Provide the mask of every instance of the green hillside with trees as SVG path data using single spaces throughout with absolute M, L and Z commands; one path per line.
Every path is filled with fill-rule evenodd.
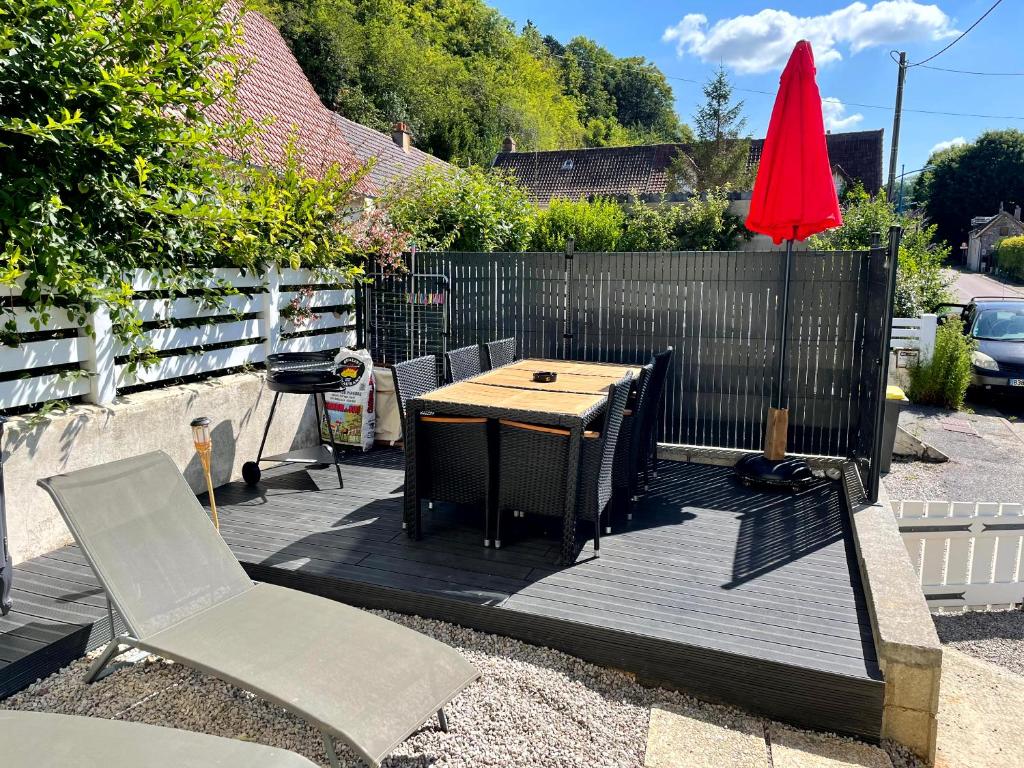
M 564 44 L 530 24 L 518 31 L 511 21 L 479 0 L 267 0 L 263 9 L 275 20 L 324 103 L 347 117 L 385 132 L 398 119 L 409 124 L 420 148 L 458 164 L 489 163 L 508 133 L 515 137 L 520 149 L 531 150 L 686 140 L 691 136 L 674 111 L 672 89 L 661 71 L 641 57 L 619 58 L 588 38 L 578 37 Z

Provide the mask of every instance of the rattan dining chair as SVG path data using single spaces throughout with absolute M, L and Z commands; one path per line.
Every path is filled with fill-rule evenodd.
M 513 337 L 503 339 L 489 342 L 485 344 L 485 358 L 488 370 L 510 365 L 515 361 L 516 341 L 517 340 Z
M 499 462 L 495 528 L 495 547 L 501 547 L 501 517 L 507 511 L 558 517 L 564 516 L 565 486 L 571 463 L 569 453 L 570 434 L 568 430 L 507 420 L 499 420 Z M 577 489 L 577 518 L 594 522 L 594 554 L 599 553 L 602 518 L 609 509 L 612 496 L 612 469 L 625 408 L 631 386 L 632 374 L 628 374 L 617 383 L 609 386 L 604 418 L 600 432 L 584 433 L 579 464 L 579 481 Z
M 625 411 L 612 474 L 614 494 L 625 510 L 627 519 L 632 520 L 633 505 L 637 502 L 642 469 L 646 466 L 648 440 L 645 439 L 644 427 L 651 421 L 649 411 L 656 408 L 656 404 L 652 403 L 652 380 L 654 367 L 653 362 L 642 367 L 634 389 L 635 395 L 631 408 Z
M 406 429 L 406 405 L 409 400 L 423 395 L 437 388 L 437 373 L 435 356 L 427 355 L 408 360 L 391 366 L 400 419 L 404 436 Z
M 482 373 L 484 368 L 483 354 L 480 345 L 472 345 L 455 349 L 445 353 L 446 369 L 446 378 L 449 383 L 460 381 Z
M 652 475 L 656 478 L 658 419 L 674 352 L 673 347 L 668 347 L 666 350 L 653 356 L 652 360 L 653 368 L 650 387 L 651 391 L 649 395 L 650 405 L 645 415 L 645 420 L 639 427 L 642 432 L 644 443 L 644 453 L 640 467 L 643 475 L 643 483 L 645 491 L 649 484 L 649 479 Z
M 427 500 L 430 510 L 437 501 L 470 506 L 483 510 L 484 534 L 484 546 L 490 546 L 490 526 L 489 513 L 492 479 L 488 421 L 484 418 L 462 417 L 420 414 L 416 424 L 417 488 L 416 510 L 419 511 L 422 500 Z

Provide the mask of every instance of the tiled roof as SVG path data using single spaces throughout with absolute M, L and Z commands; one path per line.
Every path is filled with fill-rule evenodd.
M 287 140 L 293 132 L 302 151 L 303 163 L 307 171 L 315 175 L 321 174 L 331 165 L 336 163 L 347 169 L 357 168 L 363 162 L 347 141 L 335 114 L 324 106 L 274 24 L 261 14 L 249 11 L 242 18 L 243 35 L 239 48 L 243 69 L 237 85 L 237 101 L 234 107 L 242 116 L 260 124 L 271 121 L 257 130 L 260 151 L 251 152 L 255 160 L 279 167 L 283 162 Z M 228 104 L 216 103 L 209 108 L 208 114 L 215 120 L 227 120 Z M 378 190 L 370 178 L 364 178 L 356 190 L 365 195 L 375 195 Z M 239 13 L 237 2 L 226 7 L 226 12 Z M 226 153 L 238 156 L 239 152 L 231 147 L 225 147 Z
M 547 205 L 555 197 L 578 199 L 596 196 L 656 195 L 667 192 L 667 168 L 678 152 L 687 150 L 684 143 L 624 147 L 575 149 L 538 152 L 501 152 L 495 158 L 492 166 L 512 171 L 527 189 L 531 199 L 541 205 Z M 861 180 L 867 190 L 874 191 L 882 186 L 882 146 L 883 130 L 828 134 L 827 141 L 831 164 L 839 166 L 848 177 Z M 753 167 L 759 159 L 764 139 L 751 141 L 749 162 Z
M 883 185 L 882 167 L 884 130 L 879 130 L 835 133 L 831 133 L 826 136 L 827 145 L 830 162 L 833 166 L 839 166 L 848 178 L 860 181 L 868 192 L 873 193 L 879 190 Z M 764 142 L 764 139 L 751 141 L 749 165 L 754 166 L 759 161 Z
M 351 147 L 361 162 L 365 162 L 372 158 L 376 160 L 369 177 L 378 188 L 384 189 L 396 181 L 407 178 L 418 169 L 430 165 L 447 168 L 452 167 L 447 163 L 412 146 L 407 154 L 393 140 L 390 136 L 343 117 L 335 113 L 334 118 Z

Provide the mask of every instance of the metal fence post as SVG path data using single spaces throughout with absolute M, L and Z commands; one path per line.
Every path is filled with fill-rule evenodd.
M 90 391 L 82 396 L 85 401 L 97 404 L 110 404 L 116 397 L 117 380 L 115 354 L 115 338 L 112 320 L 108 309 L 101 305 L 94 310 L 90 317 L 91 335 L 83 328 L 78 332 L 85 338 L 86 356 L 82 363 L 82 368 L 90 374 Z
M 575 251 L 575 244 L 574 237 L 567 238 L 565 249 L 565 264 L 563 297 L 565 305 L 562 340 L 562 358 L 568 360 L 571 356 L 571 349 L 574 336 L 572 279 L 572 268 Z
M 878 374 L 877 385 L 872 404 L 874 408 L 874 427 L 872 439 L 868 495 L 868 500 L 873 504 L 877 502 L 879 495 L 881 457 L 883 448 L 882 432 L 883 428 L 889 355 L 892 330 L 892 323 L 898 264 L 898 253 L 902 230 L 899 226 L 891 226 L 889 232 L 885 269 L 887 278 L 886 289 L 886 299 L 882 307 L 881 328 L 881 337 L 879 347 Z

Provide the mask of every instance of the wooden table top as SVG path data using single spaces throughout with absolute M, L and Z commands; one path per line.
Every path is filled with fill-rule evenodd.
M 621 378 L 628 372 L 632 372 L 634 377 L 638 377 L 641 369 L 639 366 L 629 366 L 611 363 L 539 359 L 523 359 L 497 370 L 552 371 L 562 374 L 612 377 L 611 384 Z
M 467 380 L 476 383 L 499 387 L 512 387 L 555 392 L 570 392 L 590 394 L 606 393 L 610 385 L 618 381 L 622 377 L 606 373 L 602 375 L 576 374 L 559 374 L 554 382 L 535 382 L 532 378 L 535 371 L 507 366 L 482 373 Z
M 442 403 L 457 403 L 463 405 L 484 407 L 514 411 L 539 411 L 554 414 L 578 417 L 587 414 L 604 402 L 606 398 L 604 393 L 559 392 L 483 384 L 465 380 L 447 386 L 417 398 L 428 408 L 431 402 Z

